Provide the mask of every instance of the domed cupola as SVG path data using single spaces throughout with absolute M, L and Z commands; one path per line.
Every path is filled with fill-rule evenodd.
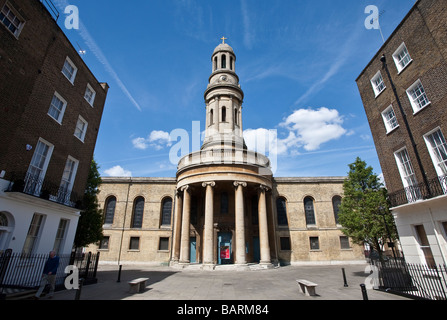
M 235 72 L 236 62 L 236 57 L 233 49 L 225 42 L 226 38 L 222 37 L 223 42 L 216 47 L 212 55 L 212 73 L 209 78 L 209 83 L 205 92 L 204 97 L 206 105 L 206 127 L 205 140 L 202 149 L 216 147 L 229 146 L 239 148 L 247 148 L 243 139 L 242 122 L 242 106 L 244 94 L 239 84 L 239 78 Z

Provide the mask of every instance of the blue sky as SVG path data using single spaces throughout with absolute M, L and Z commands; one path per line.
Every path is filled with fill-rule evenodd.
M 169 134 L 178 128 L 190 134 L 190 151 L 199 144 L 192 138 L 193 123 L 200 121 L 200 129 L 204 131 L 205 107 L 203 96 L 211 71 L 211 54 L 224 35 L 237 55 L 236 70 L 245 96 L 243 106 L 243 125 L 249 147 L 255 133 L 277 130 L 278 151 L 274 155 L 276 163 L 274 175 L 279 177 L 342 176 L 347 174 L 348 164 L 354 162 L 357 156 L 366 161 L 378 175 L 381 171 L 374 144 L 355 80 L 383 43 L 379 30 L 367 30 L 364 24 L 366 17 L 365 8 L 369 5 L 376 5 L 381 13 L 380 28 L 386 40 L 414 4 L 416 0 L 317 0 L 235 0 L 223 1 L 207 0 L 134 0 L 130 1 L 100 0 L 53 0 L 61 13 L 59 24 L 75 47 L 87 51 L 82 57 L 100 82 L 107 82 L 110 86 L 95 151 L 95 157 L 103 176 L 175 177 L 176 165 L 170 160 L 169 153 L 176 141 L 169 141 Z M 66 6 L 73 4 L 79 9 L 80 28 L 68 30 L 64 25 Z

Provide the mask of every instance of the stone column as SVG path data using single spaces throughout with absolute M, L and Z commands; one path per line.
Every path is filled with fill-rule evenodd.
M 180 254 L 180 258 L 179 263 L 190 263 L 190 215 L 191 203 L 190 186 L 185 186 L 180 189 L 183 191 L 183 203 L 182 218 L 181 239 Z
M 180 255 L 180 239 L 181 235 L 182 217 L 182 198 L 180 193 L 177 189 L 176 191 L 176 195 L 174 213 L 174 225 L 173 230 L 174 228 L 173 239 L 173 249 L 172 262 L 177 263 L 178 263 Z
M 214 209 L 214 203 L 213 198 L 214 196 L 213 187 L 215 187 L 215 182 L 205 182 L 201 185 L 206 188 L 205 205 L 205 219 L 203 235 L 203 264 L 214 264 L 213 254 L 214 250 Z
M 246 251 L 245 246 L 245 229 L 244 210 L 244 206 L 243 187 L 247 186 L 247 182 L 234 182 L 234 186 L 236 187 L 235 196 L 235 228 L 236 238 L 235 236 L 236 243 L 235 248 L 236 246 L 236 255 L 235 264 L 247 264 L 245 252 Z
M 266 193 L 269 189 L 267 186 L 261 185 L 259 189 L 259 200 L 258 204 L 259 224 L 260 253 L 261 257 L 260 258 L 260 264 L 266 264 L 270 265 L 271 263 L 270 251 L 269 242 L 268 231 L 267 212 L 266 197 Z

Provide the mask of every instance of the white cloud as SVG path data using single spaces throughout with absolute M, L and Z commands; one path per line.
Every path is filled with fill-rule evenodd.
M 332 140 L 337 139 L 346 134 L 347 130 L 342 127 L 343 119 L 337 110 L 323 107 L 316 110 L 310 109 L 300 109 L 295 111 L 279 125 L 286 128 L 295 135 L 294 136 L 290 134 L 287 140 L 289 145 L 302 145 L 306 151 L 313 151 L 319 149 L 321 144 L 325 143 Z
M 131 177 L 132 175 L 131 171 L 123 169 L 121 166 L 118 165 L 104 171 L 105 174 L 109 176 L 116 177 Z
M 164 147 L 168 147 L 172 145 L 170 138 L 170 134 L 168 132 L 155 130 L 151 132 L 147 138 L 138 137 L 132 140 L 132 143 L 134 147 L 138 149 L 143 150 L 147 149 L 149 146 L 155 148 L 156 150 L 160 150 L 164 148 Z

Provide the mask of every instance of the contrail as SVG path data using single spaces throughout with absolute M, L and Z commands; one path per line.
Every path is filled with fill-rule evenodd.
M 104 66 L 106 70 L 112 77 L 115 80 L 122 91 L 129 99 L 135 106 L 139 111 L 143 111 L 140 106 L 130 93 L 126 87 L 112 67 L 105 56 L 102 51 L 96 43 L 81 20 L 79 22 L 80 29 L 78 30 L 80 35 L 81 36 L 91 52 L 95 55 L 99 62 Z M 54 0 L 60 11 L 64 12 L 65 8 L 70 5 L 66 0 Z

